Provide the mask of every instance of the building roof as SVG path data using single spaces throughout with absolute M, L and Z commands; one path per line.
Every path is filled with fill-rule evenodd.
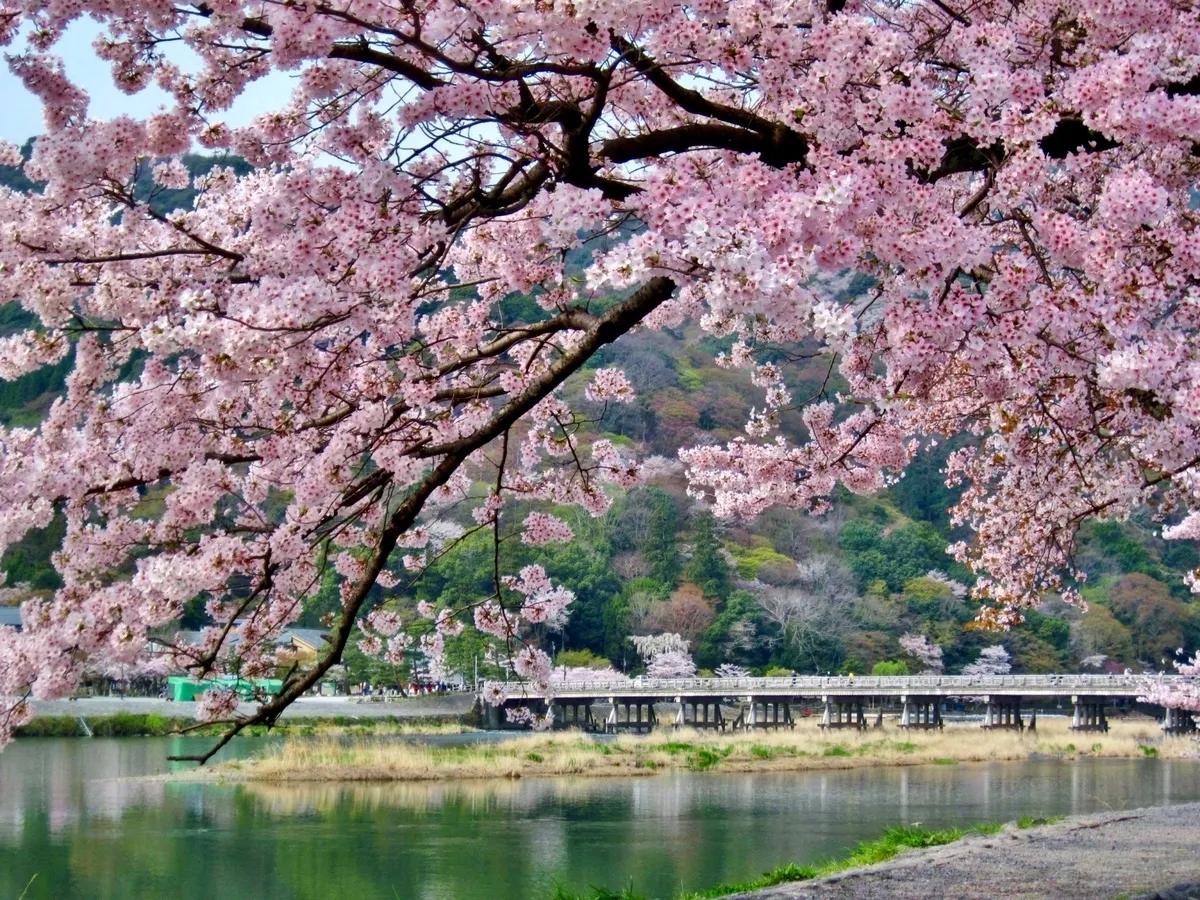
M 280 637 L 291 639 L 293 643 L 299 643 L 312 650 L 319 651 L 328 641 L 329 636 L 328 632 L 320 629 L 306 628 L 287 628 Z
M 317 651 L 321 650 L 328 641 L 328 634 L 326 630 L 310 628 L 287 628 L 274 638 L 274 642 L 276 646 L 299 643 L 305 647 Z M 170 641 L 174 643 L 185 644 L 196 644 L 202 641 L 204 635 L 201 631 L 179 630 Z M 227 645 L 232 646 L 239 642 L 240 637 L 234 630 L 227 639 Z

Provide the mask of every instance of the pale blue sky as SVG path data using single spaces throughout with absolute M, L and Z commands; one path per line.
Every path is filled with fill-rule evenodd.
M 168 96 L 154 85 L 130 97 L 113 87 L 110 65 L 96 57 L 91 45 L 99 29 L 93 22 L 77 22 L 69 28 L 53 51 L 64 59 L 67 74 L 90 95 L 89 113 L 92 118 L 105 119 L 124 114 L 142 117 L 154 112 L 167 101 Z M 41 105 L 10 72 L 7 65 L 0 61 L 0 139 L 19 144 L 44 130 Z M 275 73 L 250 87 L 223 119 L 231 125 L 243 124 L 259 111 L 284 104 L 290 91 L 289 79 L 281 73 Z

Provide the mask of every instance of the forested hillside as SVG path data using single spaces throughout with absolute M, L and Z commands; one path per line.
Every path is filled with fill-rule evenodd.
M 970 538 L 953 530 L 948 511 L 956 498 L 939 473 L 952 446 L 942 445 L 920 457 L 901 481 L 869 500 L 843 493 L 823 517 L 777 508 L 750 522 L 721 521 L 686 493 L 686 480 L 676 455 L 679 447 L 728 440 L 743 433 L 748 413 L 763 400 L 746 375 L 713 364 L 725 346 L 689 324 L 677 330 L 635 332 L 603 351 L 589 365 L 621 367 L 638 393 L 635 402 L 602 407 L 581 397 L 586 372 L 563 389 L 573 406 L 600 419 L 594 431 L 647 459 L 645 482 L 629 490 L 615 489 L 608 513 L 593 519 L 575 509 L 552 511 L 569 522 L 576 539 L 569 544 L 530 548 L 514 536 L 495 550 L 489 532 L 474 530 L 471 516 L 443 508 L 431 529 L 447 550 L 422 578 L 393 590 L 375 589 L 374 603 L 404 612 L 420 602 L 461 608 L 491 594 L 496 570 L 511 572 L 534 560 L 576 595 L 565 629 L 531 635 L 569 665 L 604 664 L 631 671 L 640 665 L 628 637 L 674 631 L 690 641 L 698 666 L 707 670 L 729 662 L 760 672 L 776 671 L 920 671 L 921 661 L 903 651 L 898 640 L 905 634 L 924 635 L 942 648 L 947 672 L 958 672 L 988 646 L 1004 644 L 1018 672 L 1166 667 L 1181 647 L 1193 652 L 1200 643 L 1200 603 L 1193 602 L 1182 576 L 1200 563 L 1192 542 L 1162 542 L 1148 512 L 1135 522 L 1094 524 L 1085 531 L 1078 563 L 1087 576 L 1088 613 L 1050 597 L 1023 625 L 1003 635 L 974 628 L 975 609 L 965 595 L 971 577 L 943 552 L 951 541 Z M 784 434 L 801 437 L 800 407 L 840 388 L 829 358 L 796 347 L 779 347 L 774 360 L 782 367 L 795 404 L 780 422 Z M 7 552 L 0 564 L 7 576 L 6 603 L 59 585 L 49 559 L 62 533 L 58 522 Z M 71 357 L 55 366 L 0 385 L 0 419 L 6 427 L 34 427 L 62 390 Z M 502 653 L 468 623 L 462 635 L 448 640 L 448 662 L 461 671 L 494 671 Z M 317 627 L 338 605 L 338 577 L 330 570 L 301 623 Z M 155 188 L 146 169 L 137 184 L 160 213 L 190 204 L 192 194 Z M 351 650 L 348 664 L 355 675 L 400 679 L 408 673 Z M 508 321 L 534 321 L 545 314 L 531 297 L 506 298 L 499 313 Z M 856 295 L 871 286 L 869 280 L 846 271 L 830 278 L 832 289 Z M 16 307 L 0 308 L 0 336 L 28 326 L 32 319 Z M 186 162 L 193 176 L 221 163 L 246 172 L 245 163 L 189 156 Z M 18 170 L 0 168 L 0 184 L 20 190 L 37 190 Z M 154 517 L 162 496 L 148 490 L 139 513 Z M 203 598 L 198 598 L 182 626 L 203 625 Z

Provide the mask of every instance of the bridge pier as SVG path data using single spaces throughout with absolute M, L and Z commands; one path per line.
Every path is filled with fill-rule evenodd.
M 721 698 L 676 697 L 676 701 L 680 707 L 675 720 L 676 727 L 688 726 L 699 729 L 710 729 L 724 731 L 728 726 L 728 722 L 724 718 L 722 710 Z M 691 712 L 690 720 L 688 716 L 689 707 Z
M 768 698 L 748 696 L 740 714 L 734 725 L 735 729 L 739 727 L 748 730 L 790 728 L 795 728 L 795 723 L 791 711 L 791 698 Z
M 1189 711 L 1181 709 L 1164 708 L 1163 731 L 1167 734 L 1185 734 L 1197 731 L 1197 725 L 1193 716 Z
M 942 729 L 944 725 L 941 714 L 941 702 L 939 698 L 902 696 L 902 710 L 899 724 L 901 728 L 929 729 Z
M 867 728 L 867 724 L 864 714 L 864 705 L 862 697 L 834 697 L 824 696 L 824 710 L 820 727 L 830 729 L 852 728 L 861 730 Z
M 657 724 L 653 698 L 622 698 L 610 697 L 611 710 L 605 722 L 605 733 L 613 733 L 624 730 L 648 734 Z M 620 715 L 623 709 L 625 716 Z
M 1072 731 L 1108 733 L 1109 728 L 1105 710 L 1104 698 L 1081 698 L 1073 695 L 1074 712 L 1071 727 Z
M 990 696 L 984 698 L 986 705 L 985 721 L 982 727 L 989 730 L 994 729 L 1014 730 L 1023 731 L 1025 726 L 1020 711 L 1021 697 L 994 697 Z
M 585 731 L 593 731 L 597 729 L 597 724 L 593 718 L 591 708 L 592 704 L 591 700 L 556 700 L 553 707 L 554 717 L 553 727 L 557 729 L 578 728 Z
M 486 730 L 523 730 L 527 727 L 524 723 L 516 724 L 510 722 L 506 712 L 511 709 L 527 708 L 536 715 L 544 715 L 548 712 L 553 712 L 557 724 L 559 712 L 557 703 L 552 706 L 548 706 L 544 698 L 508 698 L 502 705 L 494 706 L 486 703 L 482 705 L 483 721 Z

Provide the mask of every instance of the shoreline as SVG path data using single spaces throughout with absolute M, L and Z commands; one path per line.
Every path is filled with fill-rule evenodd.
M 1026 900 L 1050 896 L 1060 900 L 1179 900 L 1200 897 L 1200 868 L 1193 850 L 1200 838 L 1200 802 L 1067 817 L 1025 818 L 1004 824 L 983 824 L 935 831 L 908 824 L 890 827 L 878 839 L 860 842 L 843 855 L 810 865 L 785 864 L 741 884 L 727 884 L 652 900 L 927 900 L 930 896 L 945 900 Z M 617 894 L 598 885 L 581 894 L 559 890 L 553 900 L 616 900 Z M 620 900 L 651 900 L 630 890 L 619 894 Z
M 474 694 L 455 693 L 379 701 L 354 697 L 303 697 L 287 708 L 273 727 L 254 726 L 242 732 L 248 736 L 345 734 L 441 734 L 474 731 L 469 716 L 474 700 Z M 197 720 L 198 709 L 195 701 L 170 701 L 153 697 L 99 697 L 33 702 L 34 718 L 16 731 L 16 738 L 49 737 L 102 737 L 164 737 L 181 735 L 186 728 L 186 736 L 216 737 L 224 733 L 225 728 L 204 726 Z M 248 716 L 257 710 L 253 704 L 243 703 L 238 712 Z
M 998 830 L 971 833 L 933 848 L 910 849 L 882 862 L 845 869 L 822 877 L 796 879 L 757 889 L 699 895 L 731 900 L 924 900 L 928 898 L 1010 900 L 1034 897 L 1053 897 L 1057 900 L 1110 900 L 1115 897 L 1143 900 L 1200 896 L 1200 865 L 1194 851 L 1200 840 L 1200 802 L 1076 816 L 1027 829 L 1013 822 Z
M 1036 734 L 980 730 L 977 726 L 951 726 L 940 732 L 904 732 L 894 729 L 824 733 L 814 726 L 784 732 L 723 734 L 690 730 L 599 740 L 583 733 L 555 732 L 454 746 L 439 746 L 415 741 L 402 744 L 370 740 L 291 739 L 256 756 L 169 776 L 175 780 L 274 783 L 349 783 L 569 777 L 649 776 L 672 771 L 737 774 L 1054 759 L 1109 758 L 1113 759 L 1194 758 L 1198 754 L 1194 740 L 1163 736 L 1152 720 L 1115 723 L 1109 734 L 1076 734 L 1067 730 L 1067 722 L 1041 727 Z
M 115 713 L 106 715 L 40 716 L 14 731 L 16 740 L 44 738 L 179 737 L 217 738 L 227 730 L 224 726 L 202 725 L 192 718 L 151 713 Z M 252 726 L 241 733 L 246 737 L 276 736 L 284 738 L 330 736 L 448 735 L 472 733 L 479 730 L 462 723 L 461 717 L 450 715 L 423 716 L 378 716 L 366 717 L 344 716 L 298 717 L 281 720 L 271 727 Z

